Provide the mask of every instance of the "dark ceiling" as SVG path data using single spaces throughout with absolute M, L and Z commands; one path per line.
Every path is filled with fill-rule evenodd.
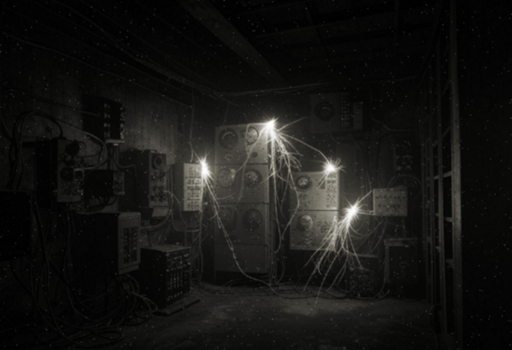
M 349 84 L 367 81 L 400 79 L 418 75 L 432 35 L 436 1 L 430 0 L 300 0 L 241 0 L 237 1 L 217 0 L 126 0 L 120 1 L 80 0 L 69 3 L 64 0 L 40 1 L 20 0 L 4 6 L 4 16 L 17 17 L 28 23 L 28 19 L 63 33 L 162 79 L 200 89 L 221 92 L 232 92 L 309 85 Z

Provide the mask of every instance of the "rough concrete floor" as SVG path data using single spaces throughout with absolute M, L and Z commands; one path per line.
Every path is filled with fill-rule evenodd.
M 190 294 L 201 301 L 170 316 L 155 316 L 145 324 L 135 327 L 128 327 L 123 330 L 125 337 L 123 341 L 106 349 L 142 349 L 146 350 L 181 349 L 309 349 L 330 350 L 383 349 L 412 349 L 419 350 L 436 349 L 436 341 L 433 333 L 429 327 L 429 305 L 424 301 L 413 302 L 390 298 L 368 300 L 338 299 L 324 293 L 317 298 L 312 286 L 310 290 L 311 294 L 300 293 L 291 286 L 275 289 L 282 297 L 270 292 L 268 288 L 262 287 L 256 289 L 247 287 L 223 288 L 203 283 L 202 288 L 195 286 Z

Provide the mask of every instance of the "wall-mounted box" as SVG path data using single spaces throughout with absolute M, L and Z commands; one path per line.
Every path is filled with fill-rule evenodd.
M 74 218 L 76 229 L 76 241 L 73 247 L 73 254 L 79 263 L 81 269 L 88 270 L 87 273 L 91 273 L 95 271 L 99 274 L 104 274 L 108 276 L 118 275 L 138 269 L 140 261 L 140 251 L 139 236 L 141 224 L 141 215 L 137 212 L 102 212 L 97 214 L 84 215 L 76 214 Z
M 297 207 L 297 210 L 338 210 L 340 201 L 340 174 L 337 172 L 327 174 L 324 172 L 293 172 L 293 179 L 296 191 L 292 187 L 290 190 L 290 210 L 293 212 Z
M 224 204 L 220 206 L 218 215 L 224 227 L 226 233 L 233 244 L 269 245 L 269 205 L 262 203 L 258 204 L 240 203 L 238 204 Z M 215 222 L 215 242 L 225 244 L 227 239 L 224 236 L 224 231 Z
M 407 190 L 399 189 L 373 189 L 373 214 L 376 216 L 407 216 Z
M 200 164 L 192 163 L 178 163 L 173 166 L 174 170 L 174 192 L 179 201 L 179 209 L 186 212 L 191 211 L 197 211 L 201 210 L 203 193 L 202 180 L 202 167 Z
M 84 180 L 84 196 L 86 199 L 111 197 L 125 194 L 125 180 L 123 172 L 107 169 L 97 169 L 85 175 Z
M 244 168 L 237 165 L 215 165 L 215 193 L 218 201 L 224 203 L 269 203 L 269 195 L 268 164 L 247 164 Z
M 263 129 L 265 128 L 266 124 L 262 123 L 257 124 L 237 125 L 222 126 L 215 129 L 215 161 L 217 165 L 224 164 L 249 164 L 260 163 L 258 164 L 268 163 L 268 136 Z
M 298 211 L 291 220 L 290 233 L 290 249 L 295 250 L 316 250 L 320 249 L 324 250 L 328 249 L 328 245 L 324 243 L 324 239 L 335 223 L 338 215 L 338 211 Z
M 153 152 L 150 150 L 129 150 L 121 154 L 122 164 L 125 166 L 134 166 L 136 172 L 132 171 L 133 167 L 129 167 L 125 175 L 126 191 L 125 195 L 121 202 L 122 210 L 135 211 L 140 211 L 150 208 L 154 209 L 158 207 L 165 208 L 169 206 L 167 189 L 168 191 L 168 180 L 166 154 Z
M 50 140 L 40 140 L 36 141 L 35 153 L 36 157 L 36 188 L 39 204 L 50 205 L 55 202 L 60 203 L 64 203 L 77 202 L 81 201 L 83 193 L 83 187 L 84 171 L 77 168 L 75 160 L 77 142 L 59 138 L 55 138 Z

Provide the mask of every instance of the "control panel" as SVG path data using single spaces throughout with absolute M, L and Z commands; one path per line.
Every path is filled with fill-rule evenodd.
M 79 168 L 77 162 L 77 157 L 79 150 L 79 146 L 77 142 L 59 138 L 50 140 L 36 141 L 36 156 L 37 190 L 39 202 L 44 204 L 48 204 L 52 201 L 59 203 L 79 202 L 82 198 L 83 192 L 84 171 Z
M 392 189 L 373 189 L 373 214 L 377 216 L 407 216 L 407 191 L 404 189 L 390 188 Z
M 221 205 L 218 214 L 226 232 L 233 244 L 241 244 L 264 245 L 268 244 L 269 205 L 264 203 L 258 204 L 240 203 L 236 205 L 232 204 Z M 216 242 L 225 242 L 224 231 L 216 225 L 215 236 Z
M 84 182 L 84 197 L 87 199 L 105 197 L 111 197 L 125 194 L 125 178 L 123 172 L 106 169 L 97 169 L 85 175 Z
M 269 203 L 268 172 L 268 164 L 248 164 L 244 167 L 240 167 L 236 165 L 219 165 L 215 166 L 215 190 L 217 201 L 225 203 Z
M 167 168 L 166 155 L 161 153 L 155 153 L 149 150 L 133 150 L 122 153 L 121 157 L 124 165 L 133 165 L 136 169 L 135 173 L 131 172 L 126 175 L 130 177 L 126 181 L 126 197 L 123 203 L 124 208 L 130 210 L 139 210 L 143 208 L 168 207 L 167 182 Z
M 337 211 L 302 211 L 297 213 L 293 216 L 290 228 L 290 249 L 295 250 L 312 250 L 325 249 L 325 245 L 322 244 L 325 237 L 334 224 L 337 217 Z
M 100 271 L 108 275 L 116 275 L 135 270 L 139 267 L 140 259 L 140 254 L 139 235 L 141 223 L 141 217 L 139 212 L 103 212 L 94 214 L 84 215 L 76 214 L 75 219 L 77 234 L 77 240 L 74 246 L 74 254 L 81 262 L 81 266 L 92 271 Z
M 224 164 L 236 164 L 240 165 L 246 163 L 250 164 L 259 163 L 268 163 L 268 137 L 264 130 L 265 124 L 259 123 L 260 124 L 234 125 L 217 127 L 215 133 L 216 140 L 215 155 L 215 161 L 217 165 Z
M 336 210 L 339 208 L 340 188 L 340 176 L 338 172 L 326 174 L 325 172 L 293 172 L 293 179 L 296 191 L 292 189 L 290 191 L 290 208 L 292 211 L 296 209 L 299 210 Z
M 200 164 L 190 163 L 180 163 L 174 165 L 174 192 L 180 202 L 180 211 L 200 211 L 201 209 L 203 192 L 202 181 L 202 167 Z

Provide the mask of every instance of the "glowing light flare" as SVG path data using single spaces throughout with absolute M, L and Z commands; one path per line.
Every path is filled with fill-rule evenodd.
M 211 175 L 210 171 L 209 170 L 208 166 L 206 162 L 206 160 L 202 159 L 204 160 L 200 160 L 201 168 L 201 175 L 203 179 L 209 178 Z
M 327 173 L 332 173 L 336 171 L 337 170 L 334 164 L 333 164 L 329 162 L 327 162 L 324 167 L 324 171 Z
M 355 205 L 354 205 L 350 207 L 345 209 L 346 214 L 346 218 L 350 221 L 355 217 L 356 217 L 359 212 L 359 208 L 356 203 Z
M 266 123 L 264 129 L 263 127 L 263 131 L 267 132 L 271 139 L 275 139 L 276 138 L 275 119 L 272 119 Z

